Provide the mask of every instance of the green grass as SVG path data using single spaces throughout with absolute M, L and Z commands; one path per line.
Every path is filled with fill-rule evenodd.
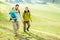
M 58 6 L 56 4 L 47 4 L 47 5 L 43 5 L 41 4 L 39 5 L 39 4 L 20 4 L 21 15 L 23 12 L 25 6 L 28 6 L 29 7 L 32 15 L 32 22 L 31 22 L 31 28 L 30 28 L 30 32 L 26 33 L 23 32 L 23 25 L 22 22 L 20 22 L 20 29 L 18 30 L 18 36 L 17 37 L 14 37 L 14 31 L 12 26 L 12 23 L 9 21 L 9 14 L 8 13 L 12 5 L 9 5 L 9 6 L 8 5 L 5 5 L 2 2 L 0 6 L 1 9 L 0 10 L 2 10 L 0 11 L 0 34 L 1 36 L 0 36 L 0 40 L 5 40 L 6 39 L 7 40 L 8 39 L 8 40 L 17 40 L 17 39 L 20 39 L 20 40 L 60 40 L 60 11 L 59 11 L 60 9 L 59 8 L 60 8 L 60 6 Z M 47 33 L 51 33 L 51 35 L 49 35 Z M 46 32 L 46 33 L 42 33 L 42 32 Z M 4 5 L 4 7 L 2 7 Z M 4 12 L 3 10 L 5 10 Z M 52 35 L 53 33 L 54 35 Z M 57 35 L 56 37 L 55 35 Z M 58 38 L 57 36 L 59 36 Z M 42 32 L 39 31 L 42 31 Z M 7 7 L 9 7 L 7 8 Z M 1 12 L 2 11 L 2 12 Z

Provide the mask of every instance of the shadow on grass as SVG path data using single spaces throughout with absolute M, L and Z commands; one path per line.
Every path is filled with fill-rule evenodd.
M 35 39 L 36 40 L 47 40 L 35 34 L 30 32 L 31 33 L 26 32 L 25 34 L 27 34 L 28 36 L 25 35 L 25 36 L 21 34 L 17 34 L 16 39 L 23 40 L 31 40 Z M 32 38 L 33 38 L 33 39 L 32 39 Z
M 25 33 L 23 33 L 29 35 L 27 36 L 21 34 L 17 34 L 17 36 L 13 39 L 24 40 L 31 40 L 33 38 L 37 40 L 47 40 L 33 33 L 29 32 L 30 33 L 27 32 Z M 13 33 L 11 29 L 5 27 L 1 27 L 0 25 L 0 29 L 7 30 L 8 30 L 8 31 Z
M 28 36 L 28 37 L 25 36 L 21 34 L 17 34 L 17 36 L 15 36 L 15 40 L 28 40 L 32 38 Z
M 47 40 L 35 34 L 30 32 L 30 33 L 25 32 L 27 33 L 25 34 L 29 34 L 28 35 L 33 37 L 31 38 L 35 38 L 37 40 Z
M 8 31 L 12 33 L 13 33 L 13 30 L 9 29 L 10 28 L 0 26 L 0 29 L 2 29 L 6 31 Z

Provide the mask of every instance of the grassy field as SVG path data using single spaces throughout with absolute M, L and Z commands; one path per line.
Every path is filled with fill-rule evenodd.
M 26 33 L 23 32 L 23 25 L 21 21 L 20 22 L 20 29 L 18 31 L 18 36 L 16 37 L 14 37 L 14 31 L 12 25 L 12 24 L 9 20 L 9 14 L 8 13 L 11 8 L 13 4 L 9 5 L 11 4 L 8 5 L 4 3 L 0 2 L 0 40 L 60 40 L 60 6 L 56 4 L 45 4 L 47 5 L 41 4 L 20 4 L 20 6 L 21 14 L 22 14 L 25 6 L 28 6 L 30 10 L 32 15 L 32 19 L 33 21 L 31 23 L 30 31 Z

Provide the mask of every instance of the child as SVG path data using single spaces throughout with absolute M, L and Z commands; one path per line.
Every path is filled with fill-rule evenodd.
M 12 18 L 15 18 L 15 20 L 17 16 L 15 11 L 14 8 L 14 6 L 10 12 L 9 11 L 10 16 L 10 20 L 12 20 Z

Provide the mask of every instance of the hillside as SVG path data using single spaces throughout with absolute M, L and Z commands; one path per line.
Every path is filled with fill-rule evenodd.
M 8 4 L 4 2 L 0 1 L 0 40 L 60 40 L 60 10 L 59 12 L 60 8 L 59 4 L 58 6 L 55 4 L 41 5 L 43 4 L 33 4 L 35 5 L 31 4 L 20 4 L 19 10 L 20 8 L 21 12 L 21 16 L 23 12 L 25 6 L 28 6 L 30 10 L 32 15 L 32 19 L 33 21 L 31 23 L 31 27 L 29 32 L 25 33 L 23 31 L 23 23 L 21 21 L 19 22 L 20 26 L 20 29 L 18 31 L 18 36 L 15 37 L 14 34 L 15 36 L 14 32 L 11 21 L 9 19 L 9 10 L 12 8 L 10 7 L 16 4 Z

